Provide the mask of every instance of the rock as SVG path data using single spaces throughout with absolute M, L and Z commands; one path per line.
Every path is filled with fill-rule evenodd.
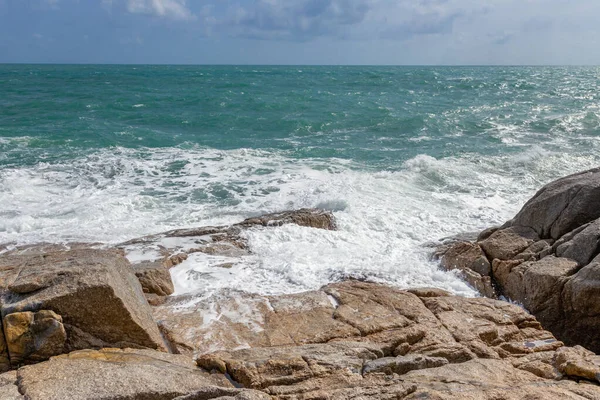
M 331 212 L 317 209 L 301 209 L 299 210 L 268 214 L 247 219 L 239 223 L 228 226 L 211 226 L 196 228 L 177 229 L 162 233 L 129 240 L 116 246 L 124 251 L 128 259 L 135 264 L 156 262 L 170 268 L 185 262 L 190 254 L 197 253 L 205 253 L 210 266 L 217 266 L 226 267 L 233 264 L 241 258 L 251 255 L 247 242 L 242 234 L 244 230 L 260 227 L 275 227 L 287 224 L 294 224 L 307 227 L 332 230 L 336 229 L 335 218 Z
M 537 399 L 552 400 L 575 399 L 596 399 L 600 394 L 598 386 L 581 384 L 568 381 L 555 381 L 545 379 L 523 370 L 514 368 L 511 364 L 501 360 L 487 359 L 477 359 L 458 364 L 450 364 L 436 368 L 417 370 L 412 371 L 403 376 L 405 383 L 414 383 L 418 389 L 404 399 L 454 399 L 493 400 L 497 399 L 508 400 Z
M 514 260 L 525 261 L 534 261 L 538 260 L 546 255 L 545 253 L 551 249 L 551 240 L 546 239 L 544 240 L 540 240 L 534 243 L 530 246 L 514 257 Z
M 332 213 L 328 211 L 316 209 L 302 209 L 298 210 L 268 214 L 257 217 L 249 218 L 238 224 L 235 226 L 242 226 L 246 227 L 258 225 L 263 226 L 279 226 L 291 223 L 301 226 L 331 230 L 335 230 L 336 228 L 335 220 Z
M 152 316 L 150 308 L 143 295 L 142 288 L 120 250 L 77 249 L 50 253 L 41 255 L 19 254 L 0 255 L 0 290 L 2 294 L 2 315 L 6 320 L 12 314 L 48 310 L 61 317 L 45 318 L 30 325 L 31 329 L 40 331 L 34 334 L 34 339 L 53 332 L 47 339 L 53 341 L 61 337 L 60 318 L 67 336 L 65 351 L 88 348 L 96 348 L 109 345 L 115 347 L 144 347 L 156 349 L 165 349 L 164 341 Z M 59 346 L 57 342 L 50 346 L 39 344 L 34 346 L 40 354 L 50 355 Z
M 520 228 L 506 228 L 508 229 L 497 230 L 486 239 L 478 243 L 485 253 L 491 259 L 509 260 L 526 249 L 532 244 L 539 239 L 533 231 Z
M 212 399 L 219 400 L 271 400 L 272 397 L 262 392 L 254 390 L 237 389 L 216 387 L 207 387 L 188 395 L 178 397 L 172 400 L 208 400 Z
M 539 261 L 527 264 L 522 264 L 523 266 L 527 265 L 523 277 L 522 285 L 523 295 L 523 304 L 529 311 L 535 314 L 542 325 L 551 329 L 558 329 L 563 322 L 563 317 L 561 311 L 561 295 L 563 287 L 568 278 L 576 271 L 578 267 L 575 261 L 565 258 L 559 258 L 552 256 L 548 256 Z
M 327 308 L 321 302 L 319 292 L 332 296 L 333 317 L 358 330 L 352 337 L 310 337 L 314 343 L 273 345 L 261 341 L 247 342 L 248 348 L 236 349 L 231 346 L 226 351 L 206 352 L 197 356 L 197 365 L 208 371 L 227 373 L 238 384 L 251 389 L 261 390 L 277 399 L 362 399 L 427 398 L 520 399 L 522 395 L 540 399 L 585 398 L 600 398 L 600 387 L 559 380 L 564 376 L 554 367 L 557 353 L 564 345 L 541 327 L 534 317 L 516 305 L 484 298 L 464 298 L 426 289 L 407 292 L 372 283 L 349 281 L 326 286 L 307 297 L 297 295 L 271 296 L 268 302 L 278 313 L 286 310 L 296 316 L 298 324 L 286 324 L 287 331 L 304 330 L 312 317 L 311 311 L 316 307 Z M 270 314 L 263 313 L 270 308 L 260 306 L 247 311 L 247 315 L 255 315 L 251 321 L 263 321 L 259 329 L 255 324 L 254 329 L 259 336 L 269 327 Z M 237 317 L 223 323 L 238 330 Z
M 493 276 L 496 282 L 502 287 L 504 292 L 508 284 L 508 278 L 514 268 L 522 264 L 523 260 L 507 260 L 493 259 L 492 266 Z
M 374 360 L 384 355 L 377 344 L 347 342 L 341 341 L 329 344 L 325 343 L 296 346 L 280 346 L 239 350 L 231 352 L 219 352 L 198 357 L 197 362 L 200 367 L 210 370 L 216 366 L 224 366 L 231 377 L 245 387 L 255 389 L 266 389 L 271 387 L 286 386 L 330 376 L 339 372 L 345 375 L 349 373 L 361 375 L 365 361 Z
M 565 318 L 563 328 L 557 334 L 567 343 L 571 345 L 580 344 L 596 352 L 600 352 L 600 338 L 598 331 L 600 324 L 600 256 L 597 256 L 594 260 L 580 270 L 565 283 L 561 298 L 562 298 L 562 311 Z
M 558 239 L 563 235 L 583 225 L 600 217 L 600 167 L 591 170 L 568 176 L 550 183 L 545 186 L 531 199 L 527 202 L 515 217 L 508 225 L 513 226 L 527 227 L 532 229 L 542 238 Z
M 144 293 L 153 294 L 160 296 L 166 296 L 172 294 L 174 291 L 174 286 L 168 268 L 159 262 L 149 262 L 132 265 L 132 267 L 142 287 Z
M 232 387 L 223 375 L 218 374 L 212 375 L 196 368 L 191 360 L 184 356 L 163 353 L 150 350 L 136 350 L 104 349 L 99 351 L 91 350 L 83 350 L 51 358 L 49 361 L 20 368 L 17 372 L 20 392 L 29 400 L 65 400 L 111 399 L 156 400 L 170 399 L 193 393 L 209 386 Z
M 17 382 L 17 375 L 16 371 L 12 371 L 0 374 L 0 399 L 5 400 L 25 400 L 25 397 L 20 394 Z
M 407 289 L 406 291 L 419 297 L 427 298 L 430 297 L 447 297 L 453 295 L 449 292 L 441 289 L 435 288 L 413 288 L 411 289 Z
M 42 310 L 34 313 L 29 311 L 13 313 L 5 316 L 3 320 L 4 331 L 11 364 L 16 366 L 26 362 L 30 363 L 42 361 L 59 354 L 63 353 L 66 341 L 66 333 L 60 316 L 53 312 L 48 310 Z
M 0 374 L 10 370 L 11 366 L 9 357 L 8 350 L 5 339 L 4 331 L 1 322 L 0 325 Z
M 233 291 L 224 291 L 201 301 L 194 301 L 194 296 L 172 296 L 164 303 L 154 309 L 154 316 L 178 351 L 184 353 L 203 353 L 220 350 L 229 350 L 234 348 L 304 344 L 327 341 L 334 338 L 352 337 L 360 334 L 358 329 L 333 317 L 336 309 L 330 297 L 324 292 L 320 291 L 284 296 L 265 297 Z
M 491 298 L 496 298 L 497 296 L 491 280 L 490 276 L 482 276 L 476 272 L 469 269 L 465 269 L 459 273 L 467 283 L 479 292 L 483 296 Z
M 486 229 L 485 229 L 478 234 L 476 238 L 476 242 L 478 242 L 482 241 L 486 239 L 498 230 L 501 228 L 499 227 L 491 227 Z
M 188 258 L 188 254 L 184 253 L 180 253 L 169 256 L 163 261 L 163 265 L 167 268 L 170 268 L 180 264 Z
M 600 357 L 580 346 L 576 346 L 572 348 L 562 348 L 556 351 L 554 363 L 559 372 L 570 377 L 587 379 L 593 381 L 600 382 Z
M 558 257 L 562 257 L 569 258 L 576 261 L 580 267 L 586 265 L 600 252 L 600 219 L 596 219 L 593 223 L 589 224 L 582 230 L 576 234 L 569 240 L 557 246 L 555 252 Z
M 563 349 L 561 346 L 556 353 L 555 351 L 543 351 L 530 354 L 511 360 L 514 367 L 531 373 L 542 378 L 552 380 L 559 380 L 563 378 L 563 375 L 554 367 L 554 359 L 557 352 Z
M 491 272 L 491 265 L 482 249 L 476 244 L 468 242 L 459 242 L 454 245 L 445 253 L 441 259 L 441 266 L 448 270 L 456 269 L 461 270 L 467 269 L 476 272 L 482 276 L 489 276 Z
M 595 351 L 600 351 L 600 339 L 596 333 L 600 324 L 600 257 L 600 167 L 555 181 L 543 187 L 531 200 L 526 203 L 518 214 L 499 229 L 493 228 L 480 233 L 478 244 L 492 262 L 491 277 L 496 289 L 511 300 L 522 304 L 536 316 L 544 326 L 569 345 L 581 344 Z M 486 296 L 485 284 L 475 273 L 467 272 L 462 274 L 465 280 Z M 461 247 L 446 249 L 447 254 L 460 253 Z
M 446 358 L 436 357 L 430 357 L 412 354 L 407 356 L 389 357 L 381 358 L 366 362 L 363 368 L 363 374 L 376 373 L 381 372 L 390 375 L 394 373 L 401 375 L 413 370 L 438 367 L 448 364 L 448 360 Z

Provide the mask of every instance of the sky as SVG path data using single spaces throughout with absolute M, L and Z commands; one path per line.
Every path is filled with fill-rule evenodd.
M 600 65 L 600 0 L 0 0 L 0 63 L 102 63 L 167 64 L 295 64 L 422 65 L 533 65 Z

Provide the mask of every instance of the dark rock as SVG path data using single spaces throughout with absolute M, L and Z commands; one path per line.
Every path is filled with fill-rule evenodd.
M 4 335 L 9 353 L 12 366 L 17 366 L 24 363 L 38 362 L 63 353 L 67 338 L 61 317 L 52 311 L 44 310 L 34 312 L 19 312 L 6 315 L 3 320 Z
M 576 261 L 581 266 L 588 264 L 600 251 L 600 219 L 596 219 L 593 223 L 589 224 L 583 229 L 567 241 L 559 245 L 555 250 L 558 257 L 565 257 Z
M 568 176 L 550 183 L 543 187 L 533 198 L 529 200 L 509 224 L 513 226 L 530 227 L 542 238 L 558 239 L 563 235 L 582 225 L 594 220 L 600 217 L 600 167 L 587 171 Z

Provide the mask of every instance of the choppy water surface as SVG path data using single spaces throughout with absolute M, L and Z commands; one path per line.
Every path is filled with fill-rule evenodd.
M 254 254 L 229 272 L 206 268 L 201 258 L 187 263 L 189 268 L 204 272 L 200 281 L 178 282 L 187 291 L 197 289 L 233 288 L 262 293 L 286 293 L 312 289 L 345 276 L 362 277 L 403 287 L 434 286 L 471 296 L 474 292 L 452 274 L 440 271 L 429 261 L 423 243 L 460 232 L 480 229 L 509 219 L 542 184 L 561 176 L 600 164 L 600 68 L 491 67 L 230 67 L 156 66 L 50 66 L 0 65 L 0 242 L 27 243 L 43 241 L 102 241 L 113 243 L 174 228 L 235 222 L 255 214 L 304 207 L 321 207 L 333 210 L 340 228 L 336 233 L 291 226 L 247 233 Z

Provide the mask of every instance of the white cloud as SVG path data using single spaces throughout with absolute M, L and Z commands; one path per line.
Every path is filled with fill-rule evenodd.
M 190 20 L 196 18 L 187 6 L 187 0 L 121 0 L 125 2 L 126 8 L 128 12 L 136 14 L 141 14 L 167 18 L 177 20 Z M 103 0 L 103 4 L 110 6 L 121 1 L 119 0 Z

